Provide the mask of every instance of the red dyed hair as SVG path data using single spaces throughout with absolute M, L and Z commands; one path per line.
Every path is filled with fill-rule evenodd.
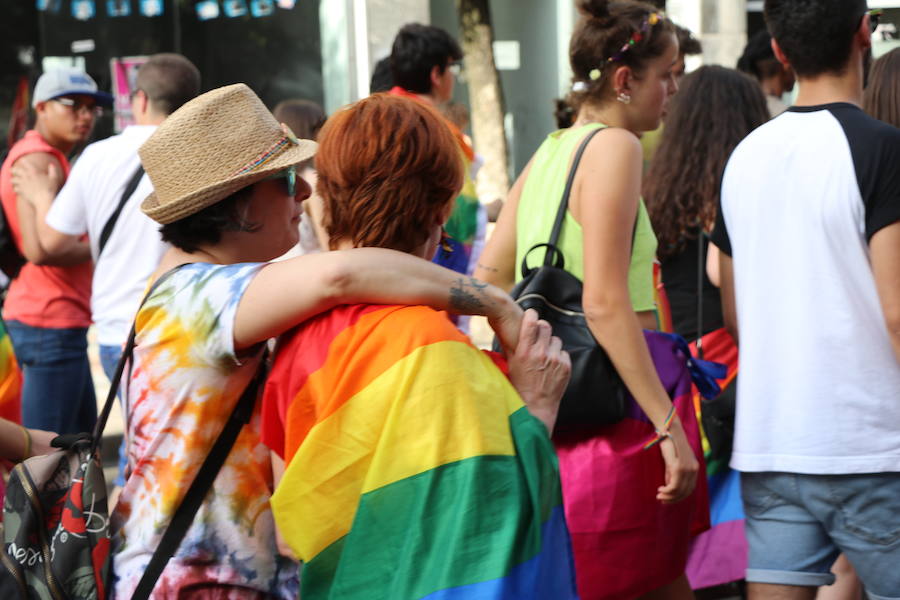
M 317 191 L 324 203 L 324 223 L 333 250 L 340 240 L 351 240 L 354 247 L 379 247 L 411 252 L 425 243 L 437 220 L 459 193 L 464 181 L 464 168 L 458 143 L 443 119 L 433 108 L 415 100 L 384 94 L 375 94 L 335 113 L 325 124 L 319 135 L 319 146 L 315 161 L 318 175 Z

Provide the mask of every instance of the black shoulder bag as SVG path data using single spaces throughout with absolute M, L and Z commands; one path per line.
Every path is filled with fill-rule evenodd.
M 572 366 L 571 378 L 560 404 L 556 426 L 613 424 L 624 418 L 627 390 L 606 352 L 595 339 L 588 326 L 582 307 L 583 284 L 579 279 L 566 271 L 563 255 L 557 245 L 564 222 L 570 195 L 578 165 L 589 142 L 602 129 L 596 129 L 586 136 L 575 155 L 554 223 L 549 242 L 534 245 L 526 254 L 521 265 L 522 279 L 510 294 L 523 309 L 534 308 L 541 318 L 551 324 L 554 334 L 562 340 L 563 347 L 570 355 Z M 538 248 L 546 248 L 544 263 L 539 268 L 529 268 L 527 264 L 528 255 Z

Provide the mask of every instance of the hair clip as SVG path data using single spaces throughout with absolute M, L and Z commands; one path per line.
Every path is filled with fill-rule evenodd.
M 593 81 L 595 81 L 601 77 L 601 70 L 597 68 L 593 69 L 589 72 L 589 78 Z
M 583 81 L 575 81 L 572 86 L 572 92 L 579 93 L 588 91 L 588 84 Z

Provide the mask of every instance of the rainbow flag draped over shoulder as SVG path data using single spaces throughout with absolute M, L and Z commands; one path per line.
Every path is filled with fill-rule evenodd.
M 263 438 L 286 458 L 286 471 L 270 501 L 279 531 L 303 563 L 301 596 L 306 600 L 363 598 L 448 600 L 457 599 L 576 599 L 571 551 L 562 508 L 558 468 L 553 446 L 543 425 L 531 416 L 499 368 L 454 328 L 445 315 L 424 307 L 349 306 L 335 309 L 297 329 L 282 340 L 264 397 Z

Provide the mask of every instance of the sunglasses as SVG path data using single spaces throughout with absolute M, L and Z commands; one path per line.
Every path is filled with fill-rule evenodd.
M 296 167 L 292 166 L 265 178 L 266 179 L 277 180 L 284 179 L 286 183 L 286 189 L 288 197 L 295 197 L 297 185 L 296 186 L 297 178 Z
M 83 111 L 94 116 L 99 116 L 103 114 L 103 108 L 97 106 L 92 102 L 87 102 L 78 99 L 66 97 L 57 97 L 50 100 L 68 108 L 73 113 L 77 115 L 78 113 Z
M 876 31 L 884 12 L 880 9 L 873 9 L 866 12 L 869 17 L 870 21 L 870 33 L 874 34 Z

